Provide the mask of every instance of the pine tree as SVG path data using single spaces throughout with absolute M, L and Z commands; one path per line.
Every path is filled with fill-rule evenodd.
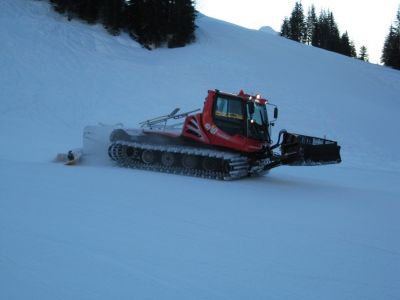
M 305 39 L 305 32 L 306 28 L 305 24 L 303 8 L 301 2 L 296 2 L 290 18 L 289 20 L 290 28 L 290 34 L 289 38 L 295 41 L 299 42 L 303 42 Z
M 93 24 L 97 22 L 99 18 L 100 7 L 101 7 L 103 0 L 81 0 L 77 1 L 74 1 L 73 0 L 74 4 L 71 8 L 72 12 L 77 14 L 79 18 L 84 20 L 91 24 Z
M 311 8 L 309 8 L 307 16 L 306 24 L 305 37 L 305 43 L 309 45 L 312 44 L 313 33 L 314 33 L 318 20 L 316 14 L 314 5 L 312 5 Z
M 145 47 L 150 49 L 155 47 L 159 47 L 163 41 L 163 36 L 162 31 L 166 28 L 162 26 L 162 23 L 165 18 L 162 17 L 162 11 L 160 3 L 156 0 L 131 0 L 131 7 L 133 14 L 132 18 L 133 18 L 130 32 L 133 37 L 140 43 Z
M 100 7 L 100 11 L 99 13 L 102 20 L 103 25 L 111 34 L 115 35 L 119 34 L 120 31 L 123 25 L 123 14 L 125 6 L 125 0 L 103 0 L 102 6 Z
M 55 11 L 56 11 L 61 14 L 65 14 L 70 6 L 70 0 L 50 0 L 50 2 L 52 5 Z
M 335 52 L 337 52 L 347 56 L 355 58 L 356 56 L 357 58 L 356 50 L 354 44 L 350 39 L 348 34 L 347 31 L 341 36 L 340 41 L 339 50 Z
M 195 38 L 195 20 L 196 14 L 193 0 L 131 0 L 129 3 L 129 10 L 132 14 L 132 21 L 128 28 L 131 35 L 143 45 L 149 49 L 166 45 L 169 47 L 180 47 L 192 42 Z
M 169 48 L 181 47 L 188 43 L 192 42 L 195 38 L 194 33 L 196 27 L 195 23 L 196 13 L 194 7 L 194 2 L 191 0 L 171 0 L 168 4 L 168 17 L 167 21 L 168 25 L 168 30 L 167 35 Z
M 350 40 L 348 35 L 347 30 L 346 32 L 342 34 L 341 38 L 340 47 L 339 53 L 344 54 L 342 55 L 350 56 L 351 54 Z
M 286 38 L 290 38 L 290 27 L 289 18 L 287 17 L 286 16 L 281 27 L 281 30 L 280 35 Z
M 363 61 L 368 62 L 369 60 L 369 56 L 367 52 L 367 48 L 363 45 L 364 46 L 361 46 L 360 50 L 360 54 L 358 58 Z
M 397 17 L 395 23 L 390 28 L 389 33 L 386 38 L 383 49 L 381 58 L 381 62 L 386 66 L 392 67 L 396 69 L 400 69 L 400 6 L 395 17 Z
M 357 52 L 354 44 L 353 41 L 350 41 L 351 53 L 350 57 L 351 56 L 353 58 L 357 58 Z
M 312 45 L 321 48 L 332 51 L 338 52 L 340 53 L 345 51 L 342 48 L 343 44 L 340 35 L 337 24 L 334 17 L 332 12 L 328 11 L 322 10 L 319 15 L 317 23 L 316 23 L 312 37 Z M 345 40 L 348 39 L 347 33 L 344 37 Z
M 327 43 L 327 49 L 336 52 L 340 52 L 341 43 L 339 30 L 336 22 L 332 12 L 328 12 L 328 27 L 329 29 Z
M 327 12 L 323 10 L 321 10 L 314 32 L 312 40 L 312 45 L 321 48 L 325 49 L 330 50 L 328 46 L 330 37 L 330 22 L 328 14 L 330 12 Z
M 391 26 L 390 29 L 389 33 L 385 40 L 381 61 L 384 65 L 392 67 L 398 69 L 400 69 L 400 36 L 398 32 L 395 27 Z
M 88 22 L 92 24 L 98 21 L 99 14 L 99 10 L 104 0 L 50 0 L 53 6 L 56 11 L 62 14 L 66 14 L 69 20 L 75 17 L 79 18 Z
M 319 47 L 321 48 L 322 41 L 323 39 L 322 35 L 323 35 L 322 23 L 320 23 L 320 19 L 317 19 L 317 23 L 315 24 L 314 29 L 312 35 L 311 41 L 311 45 L 315 47 Z

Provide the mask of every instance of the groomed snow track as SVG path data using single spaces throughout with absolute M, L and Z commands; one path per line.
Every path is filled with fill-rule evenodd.
M 249 176 L 250 167 L 247 157 L 237 153 L 192 147 L 151 144 L 145 144 L 133 142 L 120 141 L 116 141 L 109 146 L 108 153 L 111 159 L 115 161 L 118 166 L 139 169 L 169 173 L 220 180 L 234 180 Z

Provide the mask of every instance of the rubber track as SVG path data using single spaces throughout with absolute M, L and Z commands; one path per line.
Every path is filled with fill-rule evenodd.
M 169 173 L 212 179 L 225 180 L 234 180 L 249 176 L 249 166 L 247 157 L 241 155 L 236 153 L 191 147 L 173 146 L 135 143 L 133 142 L 117 141 L 110 145 L 108 152 L 110 158 L 116 162 L 118 166 Z M 167 167 L 158 162 L 154 164 L 147 164 L 138 159 L 127 155 L 127 147 L 131 147 L 140 151 L 147 150 L 162 152 L 169 152 L 174 154 L 187 155 L 191 155 L 204 158 L 205 157 L 220 159 L 229 164 L 229 172 L 216 171 L 212 171 L 201 169 L 189 169 L 178 166 Z

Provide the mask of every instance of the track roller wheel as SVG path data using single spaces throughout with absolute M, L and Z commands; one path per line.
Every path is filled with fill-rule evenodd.
M 169 152 L 163 152 L 161 156 L 161 161 L 162 165 L 166 167 L 170 167 L 174 165 L 176 159 L 174 154 Z
M 198 161 L 196 157 L 191 155 L 183 155 L 181 161 L 183 167 L 187 169 L 192 169 L 196 168 Z
M 150 150 L 143 150 L 142 154 L 141 155 L 141 160 L 146 164 L 150 164 L 154 163 L 154 162 L 156 158 L 155 152 Z
M 202 161 L 202 168 L 207 171 L 216 171 L 220 166 L 220 162 L 218 159 L 209 157 L 204 157 Z
M 132 157 L 136 156 L 136 154 L 137 150 L 135 148 L 131 147 L 126 147 L 126 154 L 128 157 Z

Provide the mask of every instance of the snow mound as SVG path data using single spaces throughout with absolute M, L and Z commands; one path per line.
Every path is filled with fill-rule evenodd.
M 271 27 L 269 26 L 263 26 L 259 28 L 259 32 L 260 31 L 271 34 L 275 35 L 279 35 L 280 34 Z

